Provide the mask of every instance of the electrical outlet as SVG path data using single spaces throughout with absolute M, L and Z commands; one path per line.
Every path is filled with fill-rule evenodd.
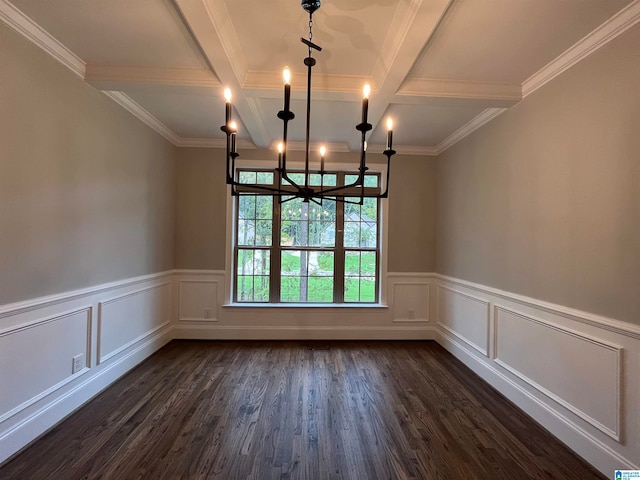
M 208 319 L 211 318 L 211 309 L 208 309 L 208 308 L 204 310 L 204 318 Z
M 84 358 L 84 354 L 80 354 L 73 357 L 72 366 L 72 374 L 74 374 L 78 372 L 83 369 Z
M 408 312 L 408 319 L 412 319 L 411 320 L 415 319 L 415 310 L 411 309 L 409 309 Z

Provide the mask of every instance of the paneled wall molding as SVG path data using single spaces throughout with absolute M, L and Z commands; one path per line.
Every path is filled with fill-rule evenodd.
M 519 378 L 538 391 L 553 400 L 615 440 L 620 442 L 621 372 L 621 363 L 622 347 L 598 339 L 569 328 L 525 314 L 501 305 L 494 305 L 494 343 L 493 356 L 495 363 Z M 597 390 L 587 397 L 589 401 L 602 392 L 612 400 L 608 403 L 606 398 L 599 398 L 597 403 L 607 405 L 612 417 L 610 423 L 596 419 L 594 414 L 589 414 L 553 389 L 544 386 L 513 365 L 500 357 L 498 347 L 501 340 L 499 325 L 499 316 L 501 312 L 505 312 L 524 320 L 530 322 L 578 341 L 590 344 L 595 347 L 590 350 L 593 355 L 580 355 L 581 362 L 592 360 L 598 354 L 597 350 L 604 350 L 611 354 L 610 371 L 598 372 L 591 370 L 588 374 L 602 380 L 607 379 L 612 384 L 603 389 L 601 384 L 597 386 Z M 560 355 L 565 356 L 574 352 L 568 348 L 557 351 Z M 606 363 L 606 358 L 599 358 L 601 364 Z M 556 362 L 557 368 L 563 368 Z M 570 345 L 571 341 L 565 344 Z
M 127 279 L 0 307 L 0 360 L 23 369 L 12 372 L 12 395 L 2 397 L 0 412 L 0 462 L 4 461 L 172 339 L 434 339 L 602 472 L 609 473 L 615 468 L 638 469 L 640 427 L 634 407 L 640 403 L 640 327 L 600 316 L 463 280 L 429 272 L 390 272 L 385 277 L 388 305 L 367 307 L 288 307 L 269 308 L 225 306 L 225 287 L 229 280 L 223 270 L 178 269 Z M 72 370 L 72 357 L 85 354 L 80 370 Z M 28 374 L 31 382 L 17 381 Z
M 0 392 L 0 464 L 34 440 L 173 338 L 171 317 L 173 270 L 116 281 L 68 292 L 0 306 L 0 363 L 2 367 Z
M 68 319 L 77 315 L 79 320 L 84 323 L 84 327 L 86 331 L 85 337 L 86 339 L 83 352 L 85 358 L 81 369 L 76 372 L 70 372 L 62 378 L 58 382 L 39 392 L 22 403 L 7 411 L 0 412 L 0 424 L 20 412 L 88 372 L 90 367 L 91 345 L 91 330 L 92 306 L 84 306 L 79 308 L 22 324 L 4 330 L 0 332 L 0 344 L 11 340 L 10 336 L 22 333 L 27 333 L 28 330 L 37 328 L 53 322 L 61 321 Z M 6 372 L 3 376 L 3 389 L 8 389 L 12 388 L 11 381 L 15 380 L 16 383 L 25 381 L 18 374 L 12 379 L 10 372 Z
M 472 290 L 488 294 L 541 310 L 545 312 L 564 317 L 568 319 L 594 326 L 616 333 L 640 340 L 640 326 L 564 306 L 540 300 L 472 282 L 439 274 L 434 274 L 435 277 L 441 281 L 465 287 Z
M 489 357 L 490 315 L 490 304 L 488 300 L 470 294 L 444 285 L 438 285 L 438 301 L 437 306 L 438 326 L 464 342 L 485 357 Z M 452 312 L 445 311 L 443 297 L 448 293 L 466 301 L 481 314 L 476 316 L 471 311 L 462 312 L 457 308 Z M 473 323 L 462 319 L 458 318 L 460 313 L 465 314 L 474 319 Z M 463 324 L 460 329 L 456 324 L 460 323 L 461 319 Z
M 174 275 L 174 271 L 169 270 L 161 272 L 139 276 L 97 285 L 90 287 L 62 293 L 51 295 L 0 306 L 0 320 L 6 317 L 14 316 L 71 301 L 92 295 L 103 293 L 121 288 L 132 286 L 157 279 L 170 278 Z
M 640 447 L 640 426 L 634 406 L 640 404 L 640 355 L 639 328 L 634 325 L 448 276 L 436 274 L 434 280 L 438 289 L 436 312 L 437 325 L 436 340 L 474 371 L 603 473 L 609 475 L 614 469 L 639 469 Z M 485 349 L 482 342 L 486 337 L 488 355 L 477 355 Z
M 107 307 L 135 296 L 140 296 L 151 291 L 171 286 L 171 282 L 163 282 L 154 284 L 111 297 L 98 303 L 97 352 L 96 362 L 98 365 L 106 361 L 119 354 L 146 337 L 166 327 L 170 324 L 170 302 L 164 310 L 165 320 L 159 322 L 143 332 L 125 342 L 121 342 L 116 348 L 108 352 L 104 352 L 103 343 L 103 339 L 104 331 L 106 327 L 105 323 L 109 323 L 109 317 L 104 313 Z M 168 288 L 169 292 L 172 289 Z

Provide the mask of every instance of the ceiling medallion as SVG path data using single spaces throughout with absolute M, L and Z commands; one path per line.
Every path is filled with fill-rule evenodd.
M 379 180 L 375 186 L 364 185 L 367 176 L 366 153 L 367 147 L 366 136 L 373 126 L 367 122 L 370 86 L 365 84 L 363 91 L 361 122 L 354 127 L 361 133 L 360 159 L 355 182 L 337 186 L 333 181 L 331 185 L 325 185 L 324 180 L 326 174 L 342 174 L 354 176 L 353 169 L 341 173 L 334 169 L 325 170 L 326 147 L 320 147 L 320 169 L 310 169 L 310 119 L 312 68 L 317 62 L 312 56 L 312 50 L 321 51 L 321 47 L 312 42 L 313 13 L 321 7 L 321 0 L 301 0 L 301 6 L 309 15 L 309 39 L 301 38 L 302 43 L 308 47 L 308 55 L 304 60 L 307 70 L 305 159 L 304 170 L 287 168 L 287 143 L 288 123 L 296 117 L 290 109 L 291 73 L 287 67 L 283 70 L 284 92 L 284 107 L 276 115 L 283 123 L 282 141 L 278 147 L 278 165 L 273 169 L 275 181 L 270 184 L 251 183 L 241 182 L 236 167 L 236 159 L 239 155 L 236 148 L 237 125 L 232 119 L 231 90 L 225 88 L 225 124 L 220 128 L 226 135 L 226 183 L 231 186 L 231 195 L 254 194 L 278 196 L 280 203 L 300 197 L 305 203 L 311 201 L 319 204 L 325 199 L 349 203 L 363 204 L 364 198 L 387 198 L 391 158 L 396 152 L 393 148 L 393 127 L 391 119 L 387 120 L 387 140 L 386 149 L 382 152 L 388 159 L 383 191 Z M 293 173 L 297 181 L 292 178 Z

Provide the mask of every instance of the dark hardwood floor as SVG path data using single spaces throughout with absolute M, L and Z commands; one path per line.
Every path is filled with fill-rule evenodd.
M 540 479 L 585 480 L 603 477 L 434 342 L 231 342 L 173 341 L 0 468 L 0 479 L 50 480 L 95 479 L 123 480 L 132 479 L 356 479 Z

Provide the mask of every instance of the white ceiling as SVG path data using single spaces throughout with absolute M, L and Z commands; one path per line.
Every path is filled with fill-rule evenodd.
M 391 115 L 395 119 L 394 144 L 399 153 L 435 154 L 511 105 L 545 81 L 553 70 L 562 71 L 592 46 L 617 19 L 639 16 L 638 0 L 323 0 L 321 9 L 314 14 L 313 41 L 324 49 L 314 54 L 318 64 L 314 68 L 311 143 L 325 142 L 335 151 L 357 150 L 359 138 L 354 126 L 360 121 L 361 89 L 367 81 L 373 86 L 369 120 L 374 126 L 369 139 L 370 148 L 384 143 L 384 117 Z M 304 142 L 306 68 L 302 62 L 308 51 L 299 38 L 308 36 L 308 15 L 301 9 L 299 0 L 0 0 L 0 18 L 11 17 L 26 30 L 48 38 L 43 41 L 74 58 L 85 81 L 104 91 L 178 145 L 222 145 L 223 135 L 219 128 L 224 121 L 223 86 L 233 89 L 235 114 L 240 120 L 240 147 L 272 148 L 281 134 L 281 123 L 275 115 L 282 107 L 281 68 L 286 65 L 292 69 L 293 109 L 297 116 L 290 126 L 290 145 L 294 148 Z

